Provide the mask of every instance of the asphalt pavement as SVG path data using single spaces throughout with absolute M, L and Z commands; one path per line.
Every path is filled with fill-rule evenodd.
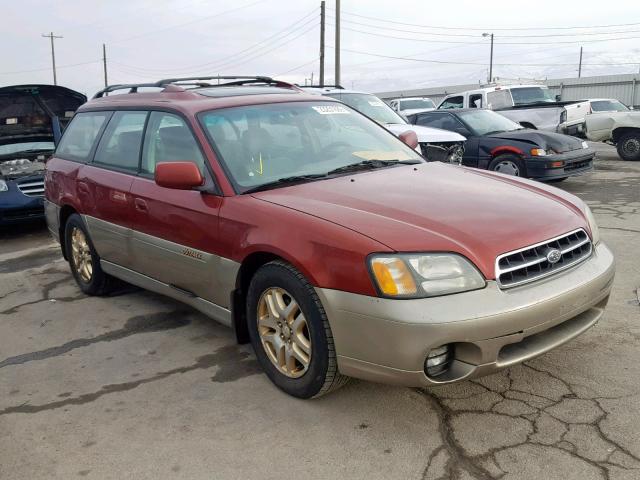
M 598 325 L 571 342 L 532 361 L 491 376 L 446 387 L 426 389 L 400 388 L 355 381 L 331 395 L 312 401 L 297 400 L 278 391 L 261 372 L 249 346 L 236 345 L 232 332 L 188 307 L 161 296 L 133 288 L 102 298 L 84 296 L 74 284 L 67 265 L 42 224 L 0 232 L 0 479 L 281 479 L 285 478 L 406 479 L 587 479 L 638 480 L 640 469 L 640 164 L 620 160 L 612 148 L 599 143 L 595 172 L 557 184 L 589 202 L 600 225 L 601 236 L 617 256 L 617 274 L 607 312 Z

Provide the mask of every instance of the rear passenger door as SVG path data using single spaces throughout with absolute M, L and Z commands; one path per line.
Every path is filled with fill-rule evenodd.
M 189 125 L 181 116 L 173 113 L 155 111 L 150 114 L 142 153 L 140 174 L 134 181 L 131 189 L 134 218 L 131 243 L 135 270 L 184 292 L 202 297 L 225 308 L 229 307 L 229 294 L 235 278 L 235 265 L 213 253 L 218 245 L 218 215 L 223 197 L 195 190 L 176 190 L 158 186 L 153 179 L 156 165 L 163 162 L 188 161 L 194 162 L 206 178 L 211 182 L 204 154 Z
M 118 111 L 113 113 L 98 145 L 92 163 L 84 165 L 79 172 L 77 182 L 79 192 L 84 191 L 84 202 L 85 218 L 94 246 L 102 259 L 125 267 L 131 264 L 130 247 L 130 230 L 133 211 L 130 189 L 137 172 L 145 123 L 148 113 L 143 111 Z

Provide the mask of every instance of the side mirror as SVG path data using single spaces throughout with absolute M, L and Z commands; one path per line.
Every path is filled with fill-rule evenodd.
M 407 145 L 413 149 L 415 149 L 418 145 L 418 138 L 416 133 L 412 130 L 408 130 L 404 132 L 402 132 L 399 136 L 400 140 L 401 140 Z
M 561 94 L 560 96 L 559 94 L 555 96 L 555 98 L 556 102 L 560 102 L 561 100 Z
M 196 187 L 201 187 L 204 183 L 204 179 L 199 169 L 195 163 L 191 162 L 164 162 L 156 165 L 155 174 L 155 183 L 160 186 L 167 188 L 183 190 L 190 190 Z

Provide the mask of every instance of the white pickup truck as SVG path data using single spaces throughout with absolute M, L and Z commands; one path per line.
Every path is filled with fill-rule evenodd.
M 567 134 L 581 136 L 590 140 L 610 143 L 616 146 L 619 156 L 625 160 L 640 161 L 640 111 L 633 111 L 616 99 L 591 99 L 580 103 L 566 106 L 566 113 L 560 126 L 560 131 Z
M 576 102 L 562 102 L 552 95 L 551 91 L 545 85 L 495 85 L 449 95 L 444 98 L 437 109 L 472 108 L 485 108 L 493 110 L 527 128 L 550 131 L 559 133 L 559 126 L 565 117 L 565 107 Z

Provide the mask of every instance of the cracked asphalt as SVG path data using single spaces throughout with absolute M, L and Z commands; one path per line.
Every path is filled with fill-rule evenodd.
M 611 147 L 596 144 L 599 154 L 594 173 L 558 184 L 589 202 L 599 222 L 602 238 L 616 254 L 618 269 L 608 310 L 599 325 L 569 343 L 530 362 L 481 379 L 433 389 L 406 389 L 355 381 L 331 395 L 312 401 L 297 400 L 280 393 L 262 374 L 249 347 L 236 345 L 231 331 L 173 300 L 130 287 L 106 298 L 86 297 L 77 289 L 62 258 L 42 224 L 0 232 L 0 479 L 148 479 L 343 478 L 366 479 L 640 479 L 640 206 L 640 164 L 620 161 Z

